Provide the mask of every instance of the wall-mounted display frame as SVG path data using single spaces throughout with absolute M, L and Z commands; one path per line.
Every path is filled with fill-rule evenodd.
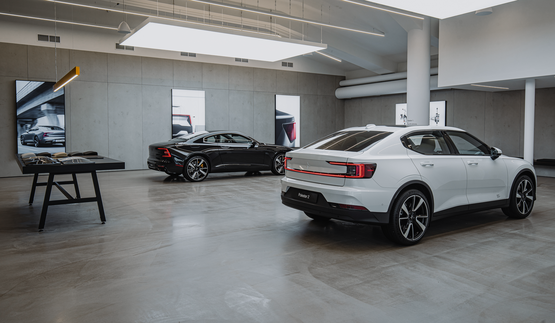
M 429 109 L 429 125 L 444 126 L 446 125 L 446 101 L 431 101 Z M 408 125 L 410 120 L 408 120 L 408 109 L 406 103 L 400 103 L 395 105 L 395 125 Z
M 290 147 L 300 147 L 301 139 L 300 96 L 280 95 L 275 95 L 275 144 Z
M 190 90 L 172 89 L 172 138 L 173 138 L 188 134 L 206 130 L 205 105 L 205 91 L 195 90 Z
M 53 153 L 66 151 L 65 116 L 65 92 L 63 88 L 56 92 L 53 91 L 54 82 L 48 82 L 21 80 L 15 80 L 16 98 L 16 120 L 17 142 L 17 154 L 30 153 L 39 153 L 44 152 Z

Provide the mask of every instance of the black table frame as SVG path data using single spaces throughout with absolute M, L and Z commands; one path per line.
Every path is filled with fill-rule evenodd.
M 93 159 L 94 163 L 73 164 L 65 165 L 26 165 L 18 154 L 18 162 L 23 174 L 29 174 L 33 173 L 34 175 L 29 201 L 30 206 L 34 201 L 35 194 L 37 186 L 46 186 L 46 190 L 42 207 L 41 216 L 38 229 L 42 231 L 44 230 L 47 212 L 50 205 L 56 205 L 95 202 L 97 203 L 101 221 L 103 225 L 106 221 L 106 219 L 96 170 L 119 169 L 125 169 L 124 162 L 108 158 L 100 157 Z M 88 197 L 82 198 L 80 192 L 76 174 L 85 174 L 90 172 L 92 179 L 95 193 L 95 197 Z M 61 200 L 50 200 L 52 191 L 52 187 L 56 187 L 66 198 Z M 54 181 L 55 175 L 67 175 L 71 174 L 73 180 L 67 181 Z M 75 197 L 62 187 L 62 185 L 73 185 L 75 190 Z M 38 178 L 41 173 L 48 173 L 48 178 L 47 182 L 39 182 Z

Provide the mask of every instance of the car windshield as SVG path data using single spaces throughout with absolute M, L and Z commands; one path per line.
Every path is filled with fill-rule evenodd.
M 192 133 L 177 137 L 170 140 L 168 141 L 173 143 L 180 142 L 188 141 L 192 139 L 197 139 L 195 138 L 200 137 L 206 134 L 208 132 L 199 132 L 195 133 Z
M 378 142 L 391 134 L 391 132 L 377 131 L 368 131 L 345 131 L 337 132 L 321 139 L 305 147 L 306 148 L 311 147 L 315 149 L 345 151 L 358 152 L 371 147 Z

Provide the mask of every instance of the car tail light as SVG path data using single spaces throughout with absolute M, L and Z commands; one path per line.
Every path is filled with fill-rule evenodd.
M 162 151 L 163 152 L 162 157 L 172 157 L 171 154 L 167 148 L 157 148 L 157 149 Z
M 289 171 L 315 175 L 344 178 L 372 178 L 377 168 L 377 164 L 373 163 L 364 164 L 339 162 L 332 162 L 328 161 L 328 163 L 332 165 L 347 166 L 347 172 L 343 174 L 329 173 L 318 172 L 301 170 L 290 168 L 288 165 L 288 161 L 292 159 L 291 157 L 285 157 L 285 169 Z
M 43 137 L 48 137 L 50 133 L 51 132 L 44 132 L 43 135 Z
M 333 165 L 339 165 L 347 167 L 346 178 L 371 178 L 375 172 L 377 164 L 373 163 L 365 164 L 350 163 L 334 162 L 327 162 Z
M 293 142 L 296 138 L 296 123 L 294 122 L 290 123 L 287 123 L 282 125 L 283 128 L 290 142 Z

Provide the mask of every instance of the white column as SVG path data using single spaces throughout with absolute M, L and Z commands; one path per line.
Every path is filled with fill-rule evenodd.
M 524 160 L 525 160 L 533 164 L 534 158 L 534 140 L 535 106 L 535 79 L 527 79 L 525 86 L 525 102 L 524 125 Z
M 429 125 L 430 80 L 430 47 L 431 43 L 430 30 L 430 18 L 425 18 L 422 29 L 413 29 L 408 32 L 407 76 L 407 117 L 409 125 Z

